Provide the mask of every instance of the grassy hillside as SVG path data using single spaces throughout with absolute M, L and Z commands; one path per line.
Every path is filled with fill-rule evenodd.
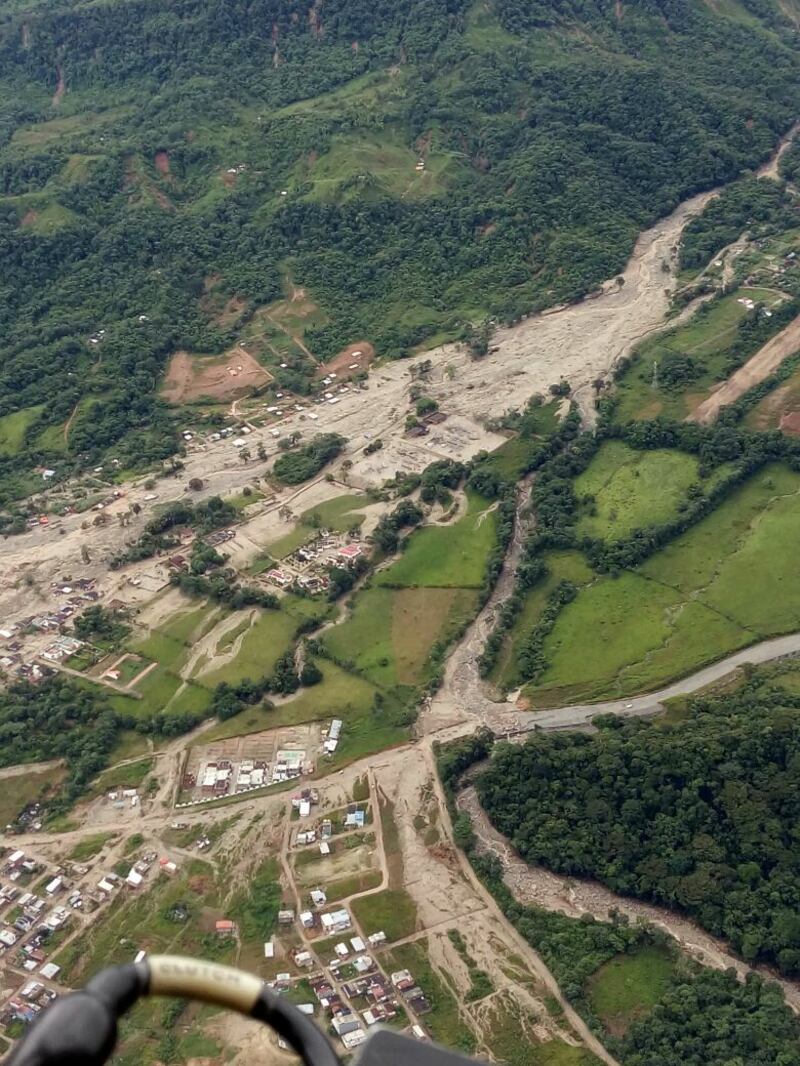
M 301 284 L 315 301 L 303 344 L 324 359 L 353 339 L 370 338 L 380 356 L 398 356 L 429 336 L 456 336 L 463 322 L 490 313 L 507 320 L 554 302 L 578 297 L 622 267 L 638 230 L 696 190 L 725 181 L 764 158 L 799 106 L 797 60 L 779 5 L 754 1 L 722 7 L 640 0 L 615 13 L 613 5 L 490 0 L 301 4 L 292 0 L 198 3 L 194 0 L 36 4 L 35 0 L 3 0 L 0 4 L 0 241 L 4 263 L 0 325 L 0 419 L 24 411 L 8 428 L 0 455 L 0 504 L 28 490 L 25 473 L 37 459 L 66 472 L 79 457 L 95 463 L 110 446 L 128 469 L 166 455 L 176 446 L 174 420 L 154 396 L 167 359 L 175 349 L 212 353 L 224 350 L 259 310 Z M 303 391 L 311 366 L 301 348 L 277 344 L 258 356 L 278 370 L 282 386 Z M 67 441 L 61 431 L 75 410 Z M 88 338 L 105 328 L 99 346 Z

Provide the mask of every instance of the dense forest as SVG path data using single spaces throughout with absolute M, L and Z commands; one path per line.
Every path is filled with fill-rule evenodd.
M 455 840 L 466 852 L 474 869 L 495 897 L 505 916 L 537 951 L 556 978 L 562 991 L 622 1066 L 721 1066 L 744 1063 L 750 1066 L 800 1066 L 800 1023 L 784 1000 L 781 988 L 751 972 L 741 984 L 733 971 L 720 972 L 700 967 L 683 955 L 664 931 L 638 923 L 633 926 L 619 913 L 604 923 L 586 913 L 579 919 L 518 902 L 503 880 L 503 869 L 497 857 L 476 845 L 469 815 L 458 810 L 455 800 L 466 770 L 487 758 L 496 742 L 491 732 L 486 729 L 436 749 L 438 768 L 453 820 Z M 671 959 L 671 974 L 656 997 L 647 978 L 642 978 L 642 1001 L 621 1027 L 619 1016 L 610 1027 L 597 1012 L 592 993 L 593 982 L 605 964 L 655 949 Z
M 687 718 L 675 724 L 597 718 L 598 733 L 535 736 L 522 747 L 501 746 L 477 783 L 481 801 L 496 827 L 509 837 L 525 859 L 567 874 L 596 878 L 618 893 L 635 896 L 684 911 L 712 933 L 723 937 L 748 961 L 770 961 L 786 974 L 800 974 L 800 919 L 796 904 L 800 887 L 800 853 L 797 836 L 800 817 L 800 696 L 784 689 L 761 685 L 754 680 L 733 696 L 692 700 Z
M 245 300 L 246 313 L 280 296 L 288 278 L 307 287 L 327 316 L 306 338 L 317 356 L 326 358 L 356 337 L 370 337 L 381 355 L 399 356 L 430 335 L 455 335 L 477 311 L 510 321 L 550 303 L 578 298 L 622 268 L 637 231 L 696 191 L 730 180 L 764 159 L 799 109 L 798 58 L 777 3 L 745 0 L 736 19 L 689 0 L 628 0 L 622 18 L 612 3 L 514 0 L 325 0 L 310 6 L 293 0 L 63 3 L 27 7 L 0 1 L 0 337 L 0 418 L 13 417 L 20 444 L 0 446 L 0 505 L 31 490 L 37 461 L 65 474 L 112 451 L 125 467 L 142 468 L 177 448 L 176 420 L 156 394 L 167 358 L 176 348 L 218 353 L 235 338 L 236 323 L 221 324 L 203 305 L 204 284 L 213 275 L 223 294 Z M 426 183 L 408 196 L 416 158 L 427 160 Z M 235 163 L 236 180 L 221 180 Z

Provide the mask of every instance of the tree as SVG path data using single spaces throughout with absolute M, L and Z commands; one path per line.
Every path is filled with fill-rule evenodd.
M 188 485 L 189 489 L 194 492 L 198 492 L 202 490 L 204 486 L 204 483 L 202 479 L 198 477 L 194 477 L 189 480 Z

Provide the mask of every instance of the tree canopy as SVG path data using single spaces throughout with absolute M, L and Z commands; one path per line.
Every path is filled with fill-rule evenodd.
M 784 691 L 763 691 L 750 687 L 728 698 L 694 700 L 688 718 L 675 725 L 602 719 L 599 733 L 535 736 L 522 747 L 500 746 L 478 785 L 481 801 L 496 827 L 508 836 L 527 861 L 544 864 L 560 872 L 599 879 L 616 892 L 650 900 L 688 913 L 712 933 L 725 937 L 748 961 L 767 960 L 788 974 L 800 974 L 800 921 L 795 904 L 800 886 L 800 853 L 797 836 L 800 818 L 800 697 Z

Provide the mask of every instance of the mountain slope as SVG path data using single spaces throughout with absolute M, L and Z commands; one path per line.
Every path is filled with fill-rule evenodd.
M 457 336 L 463 322 L 494 314 L 508 321 L 556 302 L 578 298 L 623 267 L 638 230 L 694 192 L 731 179 L 762 160 L 796 113 L 800 96 L 795 26 L 778 5 L 761 0 L 700 6 L 687 0 L 531 3 L 526 0 L 318 0 L 312 5 L 285 0 L 34 4 L 5 0 L 0 11 L 0 416 L 22 419 L 22 440 L 0 451 L 0 505 L 30 490 L 35 461 L 67 473 L 77 462 L 98 461 L 111 445 L 125 466 L 147 463 L 175 450 L 173 416 L 154 398 L 167 358 L 176 349 L 222 352 L 250 314 L 294 284 L 306 287 L 324 312 L 304 340 L 316 357 L 327 358 L 354 339 L 368 336 L 382 356 L 398 357 L 430 336 Z M 310 360 L 293 358 L 286 383 L 302 392 L 314 368 Z M 88 337 L 102 327 L 102 343 L 92 347 Z M 237 314 L 218 313 L 233 299 Z

